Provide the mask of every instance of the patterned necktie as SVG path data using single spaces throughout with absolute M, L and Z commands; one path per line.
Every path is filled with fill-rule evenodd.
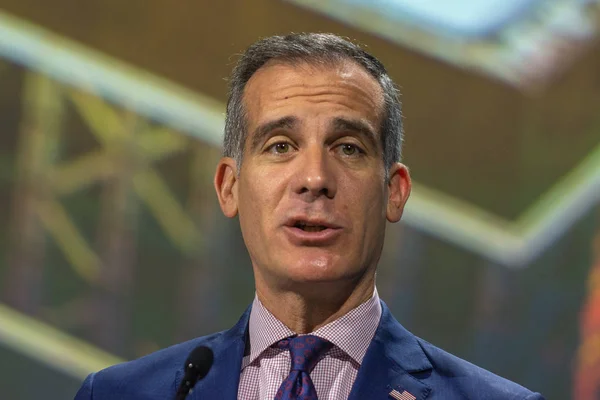
M 313 335 L 304 335 L 291 338 L 284 339 L 278 342 L 276 346 L 283 349 L 289 349 L 291 356 L 291 370 L 289 375 L 283 382 L 276 394 L 275 400 L 318 400 L 315 388 L 309 374 L 320 359 L 333 345 L 326 340 Z

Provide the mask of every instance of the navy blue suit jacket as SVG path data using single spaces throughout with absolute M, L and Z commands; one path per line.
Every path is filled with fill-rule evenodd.
M 456 400 L 460 399 L 487 400 L 541 400 L 542 396 L 458 358 L 416 337 L 399 324 L 382 301 L 382 317 L 359 371 L 349 399 L 354 400 L 363 399 L 390 400 L 389 393 L 393 390 L 410 392 L 418 400 Z M 190 352 L 199 345 L 209 346 L 214 351 L 214 364 L 205 378 L 197 383 L 192 393 L 188 396 L 189 400 L 213 399 L 236 400 L 242 360 L 244 354 L 250 308 L 232 329 L 173 346 L 133 361 L 113 366 L 88 376 L 74 400 L 150 400 L 172 400 L 183 375 L 183 366 Z

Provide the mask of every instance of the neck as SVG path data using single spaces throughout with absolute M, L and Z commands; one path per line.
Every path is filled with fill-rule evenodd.
M 373 275 L 363 277 L 357 282 L 313 282 L 295 285 L 291 288 L 272 288 L 257 279 L 256 284 L 257 296 L 266 309 L 293 331 L 299 334 L 310 333 L 344 315 L 372 297 L 375 283 L 375 279 Z

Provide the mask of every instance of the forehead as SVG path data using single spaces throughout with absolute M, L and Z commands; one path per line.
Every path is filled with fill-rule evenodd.
M 303 62 L 292 64 L 288 62 L 272 61 L 260 68 L 249 80 L 244 91 L 244 103 L 249 125 L 261 123 L 265 119 L 280 117 L 282 113 L 292 113 L 309 110 L 315 112 L 323 110 L 351 114 L 356 117 L 369 120 L 373 123 L 379 122 L 383 107 L 383 91 L 378 81 L 361 66 L 349 59 L 335 63 L 319 64 Z

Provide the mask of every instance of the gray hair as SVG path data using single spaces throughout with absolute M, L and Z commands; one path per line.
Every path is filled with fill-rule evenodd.
M 380 83 L 383 92 L 384 104 L 380 134 L 382 145 L 386 180 L 390 166 L 395 162 L 400 161 L 403 135 L 401 104 L 399 97 L 399 91 L 381 62 L 355 44 L 334 34 L 308 33 L 273 36 L 258 41 L 251 45 L 242 55 L 231 75 L 226 112 L 224 143 L 224 155 L 235 159 L 240 171 L 244 147 L 247 136 L 246 116 L 243 100 L 245 86 L 255 72 L 271 60 L 287 63 L 302 61 L 313 64 L 323 64 L 332 65 L 347 60 L 355 61 Z

